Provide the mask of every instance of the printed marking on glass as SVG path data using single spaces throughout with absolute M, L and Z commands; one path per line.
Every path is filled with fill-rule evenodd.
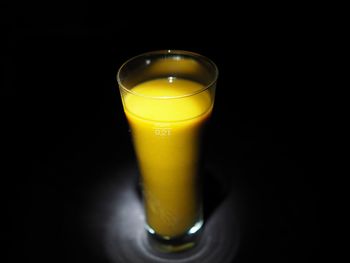
M 171 132 L 172 128 L 160 127 L 155 127 L 154 129 L 153 127 L 154 133 L 157 136 L 170 136 L 171 134 Z

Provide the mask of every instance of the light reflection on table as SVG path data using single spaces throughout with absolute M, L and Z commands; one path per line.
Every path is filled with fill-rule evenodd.
M 88 212 L 90 230 L 96 238 L 95 242 L 97 242 L 104 247 L 107 257 L 114 262 L 141 262 L 145 263 L 178 262 L 205 262 L 226 263 L 231 262 L 237 252 L 239 241 L 239 225 L 235 211 L 235 205 L 233 191 L 229 192 L 206 219 L 204 229 L 198 243 L 194 248 L 180 253 L 166 254 L 156 251 L 149 245 L 144 227 L 144 213 L 140 196 L 137 191 L 137 169 L 135 165 L 127 164 L 125 166 L 112 173 L 116 174 L 111 176 L 96 187 L 96 192 L 91 201 L 91 205 Z

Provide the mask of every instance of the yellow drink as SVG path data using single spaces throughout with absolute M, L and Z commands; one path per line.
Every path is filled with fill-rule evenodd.
M 131 89 L 132 93 L 126 94 L 123 101 L 125 112 L 131 128 L 135 149 L 139 164 L 142 177 L 147 223 L 158 235 L 171 238 L 184 234 L 199 220 L 201 211 L 198 189 L 198 169 L 200 134 L 203 124 L 210 114 L 212 109 L 212 99 L 208 90 L 189 96 L 185 95 L 196 93 L 204 88 L 201 84 L 188 80 L 169 77 L 147 81 L 137 85 Z

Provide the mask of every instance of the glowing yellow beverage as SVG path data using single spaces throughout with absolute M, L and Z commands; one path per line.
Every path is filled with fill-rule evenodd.
M 169 238 L 177 237 L 187 232 L 201 217 L 201 212 L 198 188 L 198 170 L 200 134 L 203 124 L 210 114 L 212 109 L 212 99 L 208 90 L 203 91 L 203 86 L 197 82 L 169 77 L 165 78 L 150 80 L 137 85 L 131 89 L 131 93 L 124 95 L 124 107 L 132 132 L 136 152 L 141 172 L 145 202 L 147 225 L 159 235 Z

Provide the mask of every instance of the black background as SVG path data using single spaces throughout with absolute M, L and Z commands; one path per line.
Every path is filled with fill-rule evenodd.
M 5 76 L 1 93 L 5 156 L 2 176 L 2 193 L 6 202 L 4 238 L 9 246 L 6 257 L 10 263 L 31 260 L 38 262 L 109 262 L 102 248 L 92 248 L 84 217 L 96 184 L 103 180 L 103 171 L 113 166 L 133 162 L 134 157 L 115 77 L 119 66 L 127 59 L 140 53 L 160 49 L 182 49 L 200 53 L 212 59 L 220 69 L 214 113 L 209 127 L 207 145 L 208 159 L 219 165 L 226 175 L 233 178 L 239 193 L 242 240 L 234 262 L 295 262 L 314 262 L 319 254 L 320 224 L 316 215 L 320 202 L 316 175 L 309 171 L 306 165 L 311 154 L 309 121 L 312 111 L 310 98 L 313 91 L 308 78 L 311 63 L 313 22 L 307 21 L 308 13 L 282 6 L 276 11 L 266 7 L 252 6 L 244 8 L 232 7 L 226 13 L 209 5 L 202 9 L 191 12 L 180 5 L 166 6 L 163 12 L 145 11 L 135 3 L 134 7 L 123 8 L 116 6 L 14 6 L 4 11 L 3 22 L 7 29 L 6 47 L 1 54 Z

